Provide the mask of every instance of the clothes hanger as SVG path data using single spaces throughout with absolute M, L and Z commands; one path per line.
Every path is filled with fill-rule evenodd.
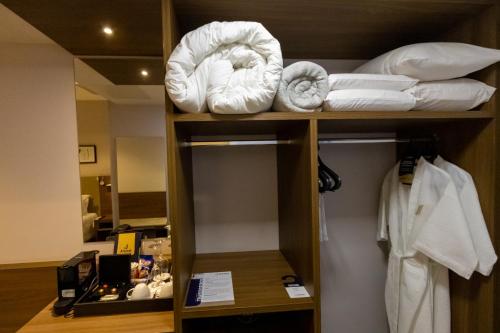
M 326 187 L 324 183 L 324 180 L 323 180 L 321 175 L 319 173 L 318 175 L 318 185 L 319 191 L 320 193 L 324 193 L 326 191 Z
M 324 193 L 326 190 L 326 184 L 325 186 L 326 180 L 322 178 L 324 177 L 318 169 L 318 181 L 319 191 L 320 193 Z
M 341 187 L 342 183 L 340 178 L 338 174 L 336 173 L 323 163 L 323 162 L 319 156 L 318 155 L 319 173 L 320 174 L 324 175 L 324 178 L 326 178 L 326 190 L 329 191 L 333 192 L 337 190 Z
M 438 154 L 437 144 L 439 140 L 436 134 L 428 137 L 410 138 L 409 141 L 409 145 L 407 150 L 404 156 L 411 156 L 418 160 L 421 157 L 423 157 L 431 163 L 434 161 Z
M 429 137 L 411 138 L 408 141 L 408 145 L 400 161 L 399 170 L 399 174 L 400 178 L 404 184 L 411 185 L 411 178 L 405 178 L 405 176 L 412 175 L 419 159 L 423 157 L 432 164 L 436 158 L 438 154 L 437 144 L 439 140 L 435 134 Z
M 329 188 L 331 188 L 334 181 L 320 166 L 318 162 L 318 181 L 320 194 L 321 193 L 327 192 Z
M 424 150 L 424 154 L 421 156 L 424 156 L 430 163 L 434 163 L 434 161 L 437 157 L 438 155 L 438 150 L 437 145 L 439 140 L 437 136 L 433 134 L 426 143 Z
M 332 170 L 325 165 L 318 154 L 318 178 L 319 192 L 322 193 L 329 191 L 333 192 L 337 190 L 341 187 L 341 180 L 338 174 L 337 174 Z M 318 142 L 318 152 L 320 147 Z
M 328 177 L 322 170 L 319 163 L 320 158 L 318 154 L 318 182 L 319 192 L 322 193 L 326 192 L 329 186 L 328 185 L 329 180 Z M 318 151 L 319 153 L 320 146 L 318 142 Z

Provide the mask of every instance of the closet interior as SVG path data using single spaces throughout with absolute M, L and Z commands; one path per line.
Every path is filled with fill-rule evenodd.
M 378 133 L 393 133 L 402 138 L 436 135 L 439 139 L 438 148 L 441 155 L 467 171 L 473 176 L 490 235 L 495 240 L 495 214 L 499 206 L 495 196 L 497 171 L 496 164 L 496 101 L 495 96 L 474 111 L 462 112 L 437 111 L 319 112 L 310 113 L 270 112 L 248 115 L 187 114 L 178 112 L 168 98 L 166 103 L 169 211 L 172 228 L 172 249 L 174 265 L 175 332 L 321 332 L 321 316 L 318 168 L 318 139 L 357 133 L 367 136 Z M 284 59 L 369 59 L 395 47 L 417 42 L 436 41 L 463 42 L 496 49 L 497 6 L 494 0 L 405 0 L 321 1 L 309 2 L 304 0 L 254 1 L 163 0 L 164 55 L 166 60 L 184 34 L 208 22 L 246 20 L 260 22 L 280 41 Z M 277 210 L 279 229 L 279 250 L 207 254 L 197 253 L 193 191 L 193 153 L 196 141 L 259 140 L 276 140 Z M 495 274 L 487 278 L 475 273 L 469 281 L 451 274 L 452 332 L 494 332 L 500 329 L 494 318 L 495 304 L 499 305 L 498 289 L 494 288 Z M 204 307 L 185 307 L 185 299 L 191 273 L 232 271 L 235 304 Z M 290 299 L 284 290 L 281 277 L 293 273 L 302 279 L 310 297 Z M 493 65 L 471 76 L 492 86 L 497 87 L 497 66 Z M 354 314 L 362 321 L 363 313 Z

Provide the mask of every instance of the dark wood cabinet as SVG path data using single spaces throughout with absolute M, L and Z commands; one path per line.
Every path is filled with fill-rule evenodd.
M 106 241 L 106 239 L 111 233 L 113 229 L 113 220 L 112 216 L 102 216 L 100 219 L 95 221 L 96 237 L 96 241 Z

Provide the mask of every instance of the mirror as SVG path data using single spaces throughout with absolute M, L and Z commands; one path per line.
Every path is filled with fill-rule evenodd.
M 117 137 L 116 142 L 117 184 L 119 208 L 119 224 L 141 229 L 144 235 L 153 230 L 150 234 L 160 237 L 166 236 L 165 229 L 160 227 L 167 225 L 166 212 L 166 197 L 165 154 L 166 150 L 164 137 Z
M 112 82 L 80 59 L 75 59 L 75 81 L 82 209 L 82 228 L 84 242 L 101 241 L 111 241 L 117 232 L 125 230 L 141 231 L 144 238 L 154 238 L 167 236 L 166 149 L 165 109 L 164 104 L 164 86 L 157 84 L 146 84 L 143 77 L 133 84 L 120 85 Z

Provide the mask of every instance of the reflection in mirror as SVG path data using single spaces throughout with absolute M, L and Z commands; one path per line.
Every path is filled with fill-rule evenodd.
M 119 206 L 119 224 L 130 226 L 150 237 L 166 237 L 165 227 L 167 223 L 166 212 L 166 196 L 165 155 L 166 147 L 165 138 L 161 137 L 117 137 L 116 142 L 117 186 Z
M 102 230 L 98 236 L 97 232 L 101 229 L 113 230 L 112 188 L 111 175 L 110 143 L 109 108 L 108 102 L 103 99 L 98 99 L 97 97 L 92 100 L 88 99 L 84 100 L 77 100 L 77 115 L 79 148 L 80 168 L 80 181 L 81 187 L 83 235 L 84 241 L 104 240 L 105 236 Z M 87 150 L 84 155 L 83 150 Z
M 75 59 L 75 80 L 82 208 L 82 228 L 84 242 L 113 240 L 116 233 L 128 229 L 143 232 L 143 238 L 167 237 L 166 180 L 166 168 L 165 164 L 166 148 L 165 110 L 164 101 L 165 95 L 163 86 L 157 82 L 146 82 L 138 69 L 132 70 L 138 73 L 136 82 L 132 76 L 128 83 L 116 84 L 96 71 L 81 59 Z

